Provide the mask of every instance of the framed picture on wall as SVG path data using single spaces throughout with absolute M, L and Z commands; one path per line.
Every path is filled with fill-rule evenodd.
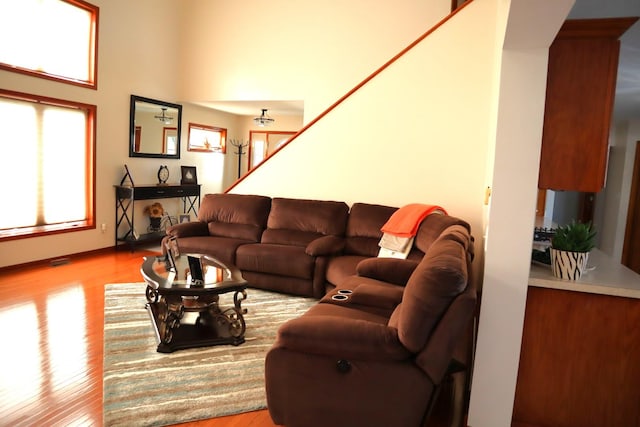
M 196 167 L 192 166 L 181 166 L 181 184 L 186 185 L 193 185 L 197 184 Z
M 179 217 L 179 222 L 182 223 L 186 222 L 190 222 L 191 220 L 190 214 L 181 214 Z

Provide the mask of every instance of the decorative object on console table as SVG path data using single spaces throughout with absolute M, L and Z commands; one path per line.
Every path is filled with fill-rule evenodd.
M 161 221 L 164 215 L 164 209 L 161 203 L 156 202 L 152 204 L 145 207 L 144 212 L 146 214 L 149 216 L 150 224 L 148 231 L 153 232 L 160 231 L 161 227 Z
M 132 176 L 129 170 L 127 165 L 125 164 L 124 166 L 125 170 L 125 174 L 122 179 L 120 183 L 121 186 L 125 185 L 125 182 L 128 180 L 131 187 L 135 185 L 133 181 Z
M 589 253 L 595 245 L 596 232 L 591 223 L 582 223 L 574 221 L 569 224 L 558 227 L 551 241 L 552 242 L 551 255 L 552 269 L 554 276 L 562 279 L 575 280 L 579 279 L 586 268 L 588 260 Z
M 169 177 L 169 171 L 167 166 L 165 165 L 161 165 L 157 173 L 158 181 L 158 185 L 167 185 L 167 181 Z
M 181 166 L 181 184 L 184 185 L 193 185 L 197 184 L 197 182 L 196 167 L 190 166 Z

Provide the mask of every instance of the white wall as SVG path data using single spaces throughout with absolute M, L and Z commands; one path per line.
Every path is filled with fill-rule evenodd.
M 636 146 L 636 142 L 640 140 L 640 119 L 616 122 L 610 134 L 610 148 L 606 182 L 602 197 L 598 198 L 598 205 L 602 207 L 602 218 L 598 223 L 598 230 L 600 239 L 599 248 L 616 260 L 620 261 L 622 256 L 633 173 Z
M 98 58 L 98 90 L 86 89 L 0 70 L 2 88 L 45 96 L 76 100 L 98 106 L 97 124 L 96 217 L 97 229 L 0 243 L 0 267 L 63 256 L 114 246 L 115 204 L 113 185 L 119 183 L 127 163 L 137 184 L 154 184 L 159 165 L 168 164 L 172 181 L 177 182 L 181 165 L 196 166 L 203 193 L 220 191 L 229 186 L 237 175 L 237 159 L 234 154 L 186 153 L 187 124 L 191 116 L 204 123 L 228 128 L 230 136 L 248 138 L 248 126 L 238 123 L 238 119 L 212 114 L 204 117 L 193 103 L 204 100 L 305 99 L 305 111 L 318 111 L 354 85 L 356 80 L 389 58 L 427 27 L 427 23 L 445 15 L 449 0 L 426 2 L 410 0 L 394 4 L 379 4 L 372 10 L 368 1 L 341 2 L 334 0 L 319 7 L 317 3 L 279 1 L 268 4 L 273 18 L 267 18 L 262 7 L 250 8 L 246 3 L 202 0 L 92 0 L 100 9 Z M 183 104 L 182 158 L 178 160 L 128 158 L 129 98 L 131 94 Z M 275 50 L 260 48 L 263 34 Z M 177 209 L 170 200 L 163 200 L 169 209 Z M 146 218 L 137 215 L 142 227 L 146 227 Z M 102 223 L 107 225 L 106 234 L 99 231 Z M 398 26 L 387 32 L 389 25 Z
M 451 4 L 450 0 L 400 0 L 392 2 L 377 0 L 326 0 L 321 2 L 278 0 L 272 0 L 267 3 L 218 0 L 193 0 L 183 3 L 184 37 L 185 47 L 182 51 L 183 74 L 191 77 L 182 80 L 182 91 L 186 99 L 202 101 L 222 100 L 305 100 L 305 122 L 310 121 L 374 70 L 388 60 L 448 13 Z
M 97 105 L 96 188 L 96 213 L 97 229 L 36 238 L 16 240 L 0 243 L 0 267 L 113 246 L 114 209 L 115 205 L 113 185 L 119 182 L 124 172 L 123 164 L 128 163 L 138 182 L 156 182 L 156 174 L 160 161 L 153 159 L 128 159 L 129 102 L 131 93 L 172 102 L 177 100 L 178 67 L 173 53 L 179 50 L 176 28 L 165 23 L 174 21 L 179 5 L 175 0 L 92 0 L 100 8 L 98 60 L 98 90 L 88 89 L 4 71 L 0 71 L 0 81 L 3 88 L 50 97 L 74 100 Z M 107 233 L 101 233 L 99 223 L 107 224 Z M 11 209 L 21 209 L 17 202 Z M 10 159 L 1 159 L 7 163 L 12 167 Z M 159 41 L 164 45 L 158 48 Z
M 531 235 L 534 224 L 539 160 L 544 110 L 548 48 L 569 11 L 574 0 L 556 1 L 513 0 L 500 2 L 499 14 L 507 20 L 500 73 L 494 165 L 493 170 L 493 187 L 486 240 L 483 290 L 468 422 L 473 427 L 506 427 L 511 425 L 520 349 L 531 253 Z
M 343 200 L 350 204 L 354 202 L 382 203 L 397 206 L 412 202 L 434 203 L 444 206 L 450 213 L 464 218 L 471 223 L 480 243 L 482 234 L 482 211 L 486 173 L 484 161 L 491 127 L 490 108 L 495 67 L 495 31 L 489 31 L 495 18 L 490 2 L 477 2 L 466 9 L 478 9 L 475 13 L 464 11 L 377 77 L 300 136 L 234 188 L 232 192 L 265 194 L 276 196 Z M 459 125 L 459 117 L 464 117 L 464 126 Z M 473 72 L 466 72 L 472 66 Z

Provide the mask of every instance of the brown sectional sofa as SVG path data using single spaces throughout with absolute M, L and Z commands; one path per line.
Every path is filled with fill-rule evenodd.
M 415 427 L 422 426 L 428 416 L 444 378 L 459 361 L 470 364 L 470 339 L 465 339 L 476 304 L 476 292 L 469 275 L 473 251 L 468 229 L 461 225 L 451 225 L 425 250 L 425 254 L 403 285 L 385 282 L 389 272 L 382 268 L 385 278 L 352 276 L 299 318 L 288 321 L 279 330 L 276 342 L 266 355 L 265 372 L 268 407 L 274 423 L 289 427 L 356 426 L 381 427 L 392 426 Z M 454 413 L 451 425 L 458 425 L 462 418 L 466 377 L 462 371 L 454 388 Z M 387 264 L 393 264 L 402 260 L 375 260 Z M 345 299 L 335 300 L 335 295 L 345 295 Z M 452 364 L 454 353 L 460 360 Z M 423 246 L 428 238 L 416 242 Z
M 470 275 L 473 256 L 473 240 L 467 222 L 449 215 L 431 214 L 422 221 L 407 259 L 377 258 L 382 227 L 397 208 L 375 204 L 355 203 L 350 207 L 343 202 L 263 197 L 255 195 L 209 194 L 203 198 L 197 221 L 168 227 L 167 238 L 176 236 L 180 252 L 206 253 L 237 266 L 252 287 L 318 298 L 319 302 L 301 317 L 285 323 L 279 330 L 276 342 L 266 357 L 265 372 L 268 407 L 274 422 L 288 427 L 339 426 L 419 426 L 424 420 L 445 377 L 452 372 L 452 365 L 463 371 L 454 382 L 455 417 L 461 417 L 473 339 L 471 319 L 476 311 L 476 290 Z
M 167 238 L 176 236 L 180 252 L 209 254 L 240 269 L 244 277 L 252 287 L 311 297 L 320 298 L 348 277 L 356 273 L 356 268 L 361 261 L 377 257 L 378 243 L 382 236 L 381 227 L 398 208 L 374 204 L 356 203 L 350 208 L 345 202 L 281 198 L 271 198 L 259 195 L 207 194 L 203 198 L 198 215 L 198 221 L 175 225 L 167 228 Z M 446 215 L 430 215 L 421 224 L 416 239 L 426 242 L 423 246 L 415 244 L 405 262 L 391 264 L 396 268 L 401 264 L 409 273 L 424 255 L 424 250 L 447 227 L 454 224 L 468 225 L 462 220 Z

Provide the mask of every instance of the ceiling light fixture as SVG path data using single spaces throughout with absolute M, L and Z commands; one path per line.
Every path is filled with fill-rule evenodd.
M 161 108 L 162 112 L 162 115 L 159 115 L 153 116 L 160 121 L 165 124 L 170 124 L 173 119 L 173 117 L 167 116 L 166 113 L 167 107 L 163 107 Z
M 266 114 L 267 110 L 268 109 L 262 109 L 262 113 L 259 117 L 255 117 L 253 120 L 257 126 L 262 127 L 270 126 L 275 120 Z

